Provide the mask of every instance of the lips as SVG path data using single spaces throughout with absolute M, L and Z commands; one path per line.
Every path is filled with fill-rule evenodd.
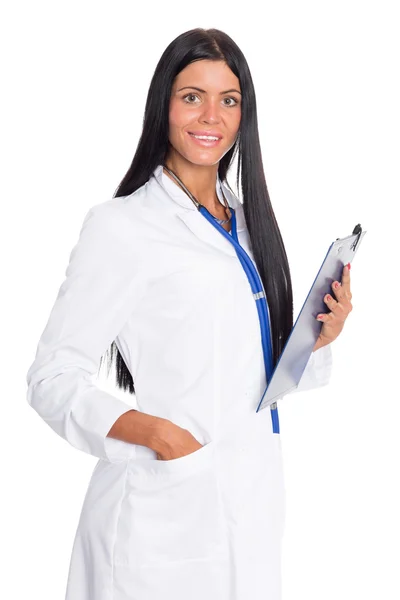
M 196 136 L 208 136 L 217 137 L 218 139 L 222 139 L 223 136 L 218 132 L 214 131 L 195 130 L 193 131 L 188 131 L 189 135 Z
M 194 136 L 199 134 L 196 134 L 192 134 L 191 132 L 187 132 L 191 140 L 191 142 L 197 146 L 201 147 L 205 149 L 211 149 L 217 147 L 220 143 L 222 138 L 218 136 L 217 139 L 208 139 L 201 137 L 196 137 Z M 210 134 L 200 134 L 201 135 L 212 135 Z

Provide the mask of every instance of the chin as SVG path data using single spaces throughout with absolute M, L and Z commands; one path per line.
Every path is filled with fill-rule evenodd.
M 198 166 L 209 167 L 214 166 L 219 164 L 220 158 L 212 160 L 203 160 L 197 159 L 199 160 L 193 159 L 195 160 L 190 160 L 191 163 Z
M 222 158 L 226 154 L 227 150 L 221 153 L 221 150 L 217 153 L 207 152 L 199 152 L 195 153 L 191 152 L 189 153 L 179 153 L 184 159 L 194 165 L 207 167 L 208 166 L 214 166 L 219 163 Z

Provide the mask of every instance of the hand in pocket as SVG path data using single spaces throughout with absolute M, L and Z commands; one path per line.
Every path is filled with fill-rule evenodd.
M 156 449 L 157 459 L 162 460 L 169 460 L 183 457 L 196 451 L 203 447 L 201 443 L 197 441 L 195 437 L 186 429 L 182 428 L 170 421 L 166 421 Z

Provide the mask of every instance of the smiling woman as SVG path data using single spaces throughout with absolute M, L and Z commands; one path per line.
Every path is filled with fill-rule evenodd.
M 215 190 L 215 182 L 219 162 L 235 144 L 238 135 L 241 119 L 241 96 L 239 80 L 223 60 L 200 60 L 191 63 L 178 73 L 172 86 L 169 110 L 169 149 L 163 163 L 175 173 L 185 171 L 185 184 L 191 191 L 193 195 L 217 217 L 224 219 L 228 216 L 225 208 L 220 202 Z
M 73 446 L 98 458 L 87 491 L 75 537 L 65 600 L 281 600 L 281 550 L 285 511 L 284 483 L 277 407 L 255 412 L 266 385 L 264 346 L 274 367 L 293 326 L 291 278 L 286 254 L 265 181 L 258 132 L 255 93 L 248 65 L 240 49 L 226 33 L 215 29 L 193 29 L 174 39 L 161 56 L 150 84 L 142 132 L 133 161 L 113 198 L 91 207 L 85 218 L 62 284 L 27 376 L 29 402 L 50 427 Z M 91 379 L 109 345 L 116 354 L 117 385 L 136 395 L 137 411 L 129 403 L 99 389 Z M 300 381 L 302 390 L 327 384 L 330 374 L 330 353 L 328 345 L 315 351 Z M 242 203 L 227 182 L 227 174 L 237 151 Z M 265 334 L 269 314 L 272 334 Z M 227 234 L 214 219 L 222 219 Z
M 174 82 L 171 93 L 169 120 L 169 130 L 170 142 L 172 147 L 166 163 L 172 165 L 177 152 L 192 164 L 202 165 L 207 164 L 212 165 L 217 163 L 234 145 L 239 129 L 241 118 L 241 96 L 239 80 L 224 61 L 201 60 L 190 64 L 179 73 Z M 199 152 L 197 147 L 208 149 L 217 149 L 216 152 Z M 199 129 L 199 125 L 202 121 L 207 123 L 206 127 Z M 201 87 L 189 84 L 196 81 Z

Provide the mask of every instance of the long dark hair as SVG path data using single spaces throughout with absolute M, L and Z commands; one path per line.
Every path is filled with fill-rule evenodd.
M 242 108 L 239 132 L 234 145 L 219 162 L 218 173 L 221 180 L 226 182 L 227 173 L 234 158 L 238 152 L 237 189 L 241 185 L 244 213 L 253 253 L 267 296 L 270 313 L 272 330 L 273 360 L 275 366 L 293 326 L 293 300 L 290 270 L 284 245 L 271 203 L 265 179 L 259 138 L 255 91 L 250 71 L 243 53 L 232 39 L 221 30 L 196 28 L 182 34 L 172 41 L 161 56 L 152 78 L 147 97 L 142 132 L 132 163 L 116 191 L 114 197 L 129 195 L 145 184 L 157 166 L 163 164 L 169 147 L 168 132 L 170 95 L 174 79 L 188 64 L 202 59 L 224 61 L 239 80 L 242 93 Z M 116 356 L 116 381 L 119 388 L 135 393 L 133 379 L 114 341 L 111 346 L 108 369 Z

